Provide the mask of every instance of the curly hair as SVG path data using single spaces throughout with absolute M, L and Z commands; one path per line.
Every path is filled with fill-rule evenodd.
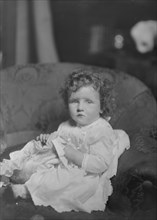
M 111 81 L 107 79 L 103 79 L 102 75 L 101 74 L 97 72 L 85 69 L 82 69 L 75 71 L 70 74 L 65 81 L 64 87 L 60 89 L 60 93 L 67 107 L 69 98 L 73 92 L 75 92 L 81 88 L 81 87 L 92 86 L 95 90 L 99 92 L 100 98 L 101 112 L 102 110 L 101 117 L 105 118 L 111 116 L 113 113 L 115 109 L 115 99 L 112 92 L 113 90 L 114 85 Z

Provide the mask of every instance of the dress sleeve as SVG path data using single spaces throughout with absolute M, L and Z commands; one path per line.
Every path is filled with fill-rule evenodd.
M 82 167 L 85 171 L 97 174 L 105 172 L 108 168 L 113 158 L 114 139 L 112 142 L 112 139 L 104 137 L 101 137 L 101 139 L 90 146 L 90 153 L 84 155 L 84 158 L 82 162 Z

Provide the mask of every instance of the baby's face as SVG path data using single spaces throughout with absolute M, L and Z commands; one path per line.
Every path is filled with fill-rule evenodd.
M 71 118 L 75 121 L 78 126 L 84 126 L 88 125 L 97 120 L 100 116 L 101 109 L 100 108 L 100 97 L 98 91 L 94 90 L 95 89 L 91 86 L 86 86 L 88 87 L 83 87 L 81 88 L 77 91 L 72 93 L 70 97 L 69 96 L 69 101 L 68 105 L 69 107 L 69 111 Z

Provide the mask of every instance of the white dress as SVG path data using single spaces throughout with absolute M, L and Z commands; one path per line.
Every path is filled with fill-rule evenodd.
M 29 191 L 35 205 L 52 206 L 57 212 L 72 211 L 70 210 L 90 212 L 94 210 L 104 211 L 108 198 L 112 193 L 112 188 L 110 178 L 115 175 L 117 171 L 118 159 L 125 149 L 129 149 L 130 145 L 128 135 L 122 130 L 113 130 L 109 123 L 100 117 L 98 120 L 87 126 L 81 127 L 72 126 L 69 121 L 62 123 L 59 127 L 57 132 L 59 136 L 73 144 L 77 149 L 84 153 L 84 157 L 81 168 L 67 161 L 64 155 L 64 151 L 62 148 L 62 143 L 59 141 L 52 140 L 52 142 L 55 146 L 58 156 L 57 158 L 52 147 L 42 151 L 39 146 L 39 143 L 35 145 L 34 142 L 30 142 L 20 151 L 14 152 L 10 154 L 11 161 L 13 161 L 10 167 L 14 162 L 14 166 L 21 170 L 26 175 L 26 180 L 25 184 Z

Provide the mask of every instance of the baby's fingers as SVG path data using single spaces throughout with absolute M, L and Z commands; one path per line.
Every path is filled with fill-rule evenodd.
M 48 138 L 48 134 L 41 134 L 40 137 L 41 142 L 47 143 L 46 142 Z
M 44 143 L 46 143 L 47 140 L 49 136 L 49 134 L 40 134 L 37 138 L 37 140 L 39 140 Z
M 36 139 L 38 142 L 40 140 L 40 136 L 37 136 Z

